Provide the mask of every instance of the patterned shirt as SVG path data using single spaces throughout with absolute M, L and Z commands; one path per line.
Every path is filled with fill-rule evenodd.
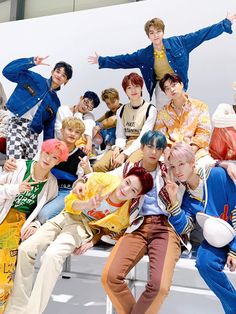
M 179 116 L 177 115 L 172 102 L 166 105 L 158 112 L 155 126 L 155 130 L 159 130 L 167 137 L 167 141 L 170 145 L 176 142 L 184 142 L 189 144 L 193 144 L 197 145 L 201 149 L 208 149 L 210 139 L 211 131 L 211 125 L 210 118 L 208 110 L 208 106 L 204 103 L 198 100 L 189 98 L 186 94 L 187 102 L 183 106 L 183 111 Z

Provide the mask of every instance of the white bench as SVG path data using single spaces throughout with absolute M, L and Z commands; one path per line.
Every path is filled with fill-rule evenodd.
M 222 310 L 218 300 L 202 280 L 195 266 L 196 249 L 194 249 L 190 255 L 182 255 L 176 265 L 170 293 L 163 306 L 159 314 L 173 313 L 178 314 L 190 313 L 190 309 L 192 314 L 198 313 L 207 314 L 221 314 Z M 143 290 L 146 284 L 148 276 L 148 256 L 144 256 L 141 260 L 130 272 L 127 277 L 127 282 L 135 297 L 137 298 Z M 100 277 L 100 273 L 94 274 L 81 271 L 71 271 L 71 256 L 66 260 L 62 274 L 63 278 L 67 278 L 74 277 L 84 279 L 96 279 Z M 109 256 L 112 246 L 104 244 L 101 244 L 90 249 L 81 256 L 77 258 L 81 258 L 86 255 L 86 260 L 89 258 L 100 258 L 105 260 Z M 106 314 L 114 314 L 115 311 L 108 297 L 106 299 Z M 233 283 L 236 284 L 236 273 L 230 273 L 226 270 Z M 77 257 L 73 257 L 74 263 Z

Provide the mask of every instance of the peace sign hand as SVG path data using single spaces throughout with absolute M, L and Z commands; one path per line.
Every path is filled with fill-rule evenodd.
M 177 196 L 178 186 L 174 180 L 170 178 L 171 177 L 167 174 L 166 173 L 166 177 L 165 181 L 166 183 L 165 187 L 170 199 L 172 206 L 174 206 L 177 202 Z
M 20 183 L 19 188 L 19 193 L 23 193 L 29 191 L 31 191 L 32 186 L 38 184 L 38 182 L 29 182 L 30 177 Z
M 38 65 L 44 65 L 49 66 L 49 64 L 47 63 L 42 62 L 50 56 L 42 57 L 36 56 L 34 59 L 35 64 Z

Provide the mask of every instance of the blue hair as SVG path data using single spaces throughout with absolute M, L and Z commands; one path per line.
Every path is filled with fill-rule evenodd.
M 165 135 L 159 131 L 148 131 L 144 133 L 140 141 L 142 145 L 155 145 L 157 149 L 162 149 L 164 150 L 167 146 L 167 141 Z
M 100 104 L 100 100 L 98 96 L 95 92 L 91 91 L 86 91 L 83 97 L 86 98 L 87 98 L 93 102 L 93 107 L 95 108 Z

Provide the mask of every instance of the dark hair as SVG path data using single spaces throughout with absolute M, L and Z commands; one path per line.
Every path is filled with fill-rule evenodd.
M 122 81 L 122 86 L 125 92 L 127 88 L 130 83 L 133 85 L 137 85 L 141 87 L 142 89 L 143 87 L 144 82 L 142 77 L 136 73 L 134 72 L 133 72 L 131 73 L 130 74 L 125 76 Z
M 141 142 L 142 145 L 155 145 L 157 149 L 162 149 L 164 150 L 167 146 L 167 141 L 165 135 L 159 131 L 156 130 L 152 131 L 151 130 L 146 132 L 145 132 L 141 138 L 140 142 Z
M 140 195 L 145 194 L 150 191 L 153 187 L 153 179 L 152 175 L 148 172 L 142 167 L 138 167 L 136 166 L 132 168 L 125 174 L 125 178 L 132 175 L 136 176 L 139 179 L 142 186 L 142 191 L 141 189 Z
M 84 95 L 83 94 L 83 98 L 87 98 L 93 102 L 93 108 L 99 107 L 97 106 L 100 104 L 100 100 L 98 96 L 95 92 L 91 91 L 86 91 Z
M 162 91 L 165 92 L 165 90 L 164 85 L 166 81 L 170 80 L 171 82 L 182 83 L 182 81 L 179 75 L 170 73 L 166 73 L 163 78 L 159 81 L 159 85 Z
M 56 64 L 54 67 L 53 71 L 55 71 L 57 69 L 64 68 L 64 70 L 68 80 L 71 79 L 73 72 L 72 66 L 69 64 L 63 61 L 61 61 L 57 63 Z

